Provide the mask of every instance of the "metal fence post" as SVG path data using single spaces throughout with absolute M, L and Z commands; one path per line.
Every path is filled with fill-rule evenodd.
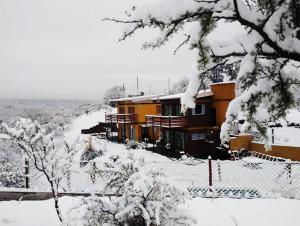
M 28 177 L 29 173 L 29 162 L 25 157 L 25 164 L 24 168 L 25 172 L 25 187 L 26 189 L 30 188 L 29 179 L 29 175 Z
M 208 161 L 209 175 L 209 191 L 212 192 L 212 167 L 211 156 L 208 157 Z
M 272 143 L 273 145 L 275 140 L 274 137 L 274 128 L 271 129 L 272 133 Z
M 288 178 L 290 185 L 292 182 L 291 178 L 292 174 L 292 167 L 291 163 L 287 163 L 287 167 L 286 165 L 287 169 L 287 180 Z
M 220 164 L 220 160 L 217 160 L 218 174 L 219 179 L 218 177 L 220 183 L 222 181 L 221 168 Z

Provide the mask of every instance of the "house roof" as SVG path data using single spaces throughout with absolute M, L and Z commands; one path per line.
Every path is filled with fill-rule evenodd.
M 183 96 L 184 93 L 177 93 L 179 94 L 168 95 L 160 97 L 159 96 L 159 100 L 164 100 L 179 99 Z M 196 98 L 200 98 L 209 96 L 213 96 L 213 92 L 209 89 L 205 90 L 200 90 L 197 95 Z
M 110 102 L 121 102 L 130 101 L 136 103 L 136 102 L 151 101 L 158 100 L 159 98 L 160 97 L 164 95 L 162 94 L 156 94 L 154 95 L 146 95 L 130 97 L 121 98 L 115 99 L 111 99 Z

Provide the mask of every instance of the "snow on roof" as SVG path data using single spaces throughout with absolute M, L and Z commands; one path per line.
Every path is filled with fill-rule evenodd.
M 176 99 L 180 99 L 183 95 L 185 93 L 177 93 L 179 94 L 175 94 L 159 97 L 159 100 L 163 100 Z M 209 89 L 205 90 L 200 90 L 197 95 L 196 98 L 200 98 L 210 96 L 214 95 L 213 94 L 213 92 Z
M 159 100 L 163 100 L 174 99 L 178 99 L 182 97 L 183 93 L 178 93 L 176 94 L 168 95 L 160 97 Z
M 209 85 L 213 85 L 224 84 L 234 84 L 237 82 L 233 81 L 228 81 L 224 82 L 212 83 Z
M 146 95 L 130 97 L 121 98 L 115 99 L 111 99 L 110 102 L 119 102 L 126 101 L 139 102 L 153 100 L 158 100 L 159 98 L 160 97 L 164 95 L 162 94 L 157 94 L 153 95 Z

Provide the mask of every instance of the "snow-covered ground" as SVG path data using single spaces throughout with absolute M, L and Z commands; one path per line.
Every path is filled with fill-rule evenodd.
M 300 200 L 279 198 L 281 199 L 231 199 L 219 198 L 214 200 L 201 198 L 194 198 L 188 202 L 187 206 L 198 220 L 198 225 L 205 226 L 216 226 L 220 225 L 225 226 L 237 225 L 242 226 L 280 226 L 284 225 L 289 226 L 296 226 L 300 225 L 300 220 L 297 216 L 300 205 Z M 173 161 L 166 157 L 143 149 L 127 150 L 124 144 L 112 143 L 108 141 L 94 138 L 93 143 L 95 149 L 104 149 L 104 155 L 95 160 L 99 162 L 106 161 L 112 155 L 117 155 L 124 156 L 129 152 L 137 159 L 143 158 L 145 161 L 145 170 L 152 168 L 160 170 L 183 186 L 190 185 L 207 188 L 208 180 L 207 161 L 200 161 L 195 164 L 186 165 L 182 162 Z M 6 202 L 0 202 L 0 226 L 55 226 L 60 224 L 56 215 L 52 200 L 45 201 L 24 201 L 20 202 L 14 201 Z M 252 168 L 252 161 L 249 168 L 247 161 L 241 161 L 233 166 L 234 162 L 228 161 L 221 162 L 221 186 L 233 185 L 239 188 L 243 185 L 250 188 L 253 184 L 262 185 L 273 185 L 272 178 L 286 178 L 284 171 L 282 175 L 283 165 L 280 169 L 274 165 L 266 165 L 261 159 L 259 163 L 255 162 L 258 168 Z M 89 174 L 79 167 L 80 155 L 84 149 L 84 140 L 88 139 L 88 135 L 82 135 L 80 130 L 89 128 L 104 120 L 106 110 L 91 113 L 76 118 L 72 124 L 64 134 L 65 138 L 68 142 L 76 144 L 80 151 L 75 157 L 71 180 L 71 186 L 79 191 L 88 191 L 93 192 L 100 188 L 102 182 L 98 179 L 94 185 L 91 181 Z M 290 132 L 289 137 L 294 139 L 300 143 L 296 132 L 291 130 L 300 130 L 295 128 L 276 128 L 275 137 L 277 133 L 280 140 L 288 142 L 282 136 Z M 64 197 L 61 200 L 61 207 L 64 214 L 79 198 Z M 219 175 L 217 171 L 217 163 L 213 161 L 213 167 L 214 185 L 218 185 Z M 297 177 L 293 177 L 293 186 L 298 183 Z M 293 168 L 293 173 L 297 172 Z M 288 143 L 292 144 L 291 139 Z M 282 133 L 278 133 L 281 129 Z
M 212 199 L 195 198 L 188 202 L 187 205 L 193 215 L 198 221 L 197 226 L 232 226 L 236 225 L 241 226 L 300 226 L 300 221 L 299 215 L 300 201 L 298 200 L 282 199 L 254 199 L 250 200 L 244 199 Z M 45 201 L 24 201 L 20 202 L 16 201 L 8 201 L 0 202 L 0 226 L 59 226 L 60 224 L 56 215 L 52 200 L 47 200 Z M 68 209 L 76 202 L 78 198 L 66 197 L 60 198 L 62 212 L 65 215 Z

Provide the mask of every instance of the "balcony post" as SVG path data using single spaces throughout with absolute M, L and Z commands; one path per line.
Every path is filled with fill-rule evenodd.
M 169 128 L 171 128 L 171 116 L 169 114 Z
M 154 148 L 155 139 L 154 128 L 154 117 L 152 117 L 152 128 L 153 142 L 153 150 Z

